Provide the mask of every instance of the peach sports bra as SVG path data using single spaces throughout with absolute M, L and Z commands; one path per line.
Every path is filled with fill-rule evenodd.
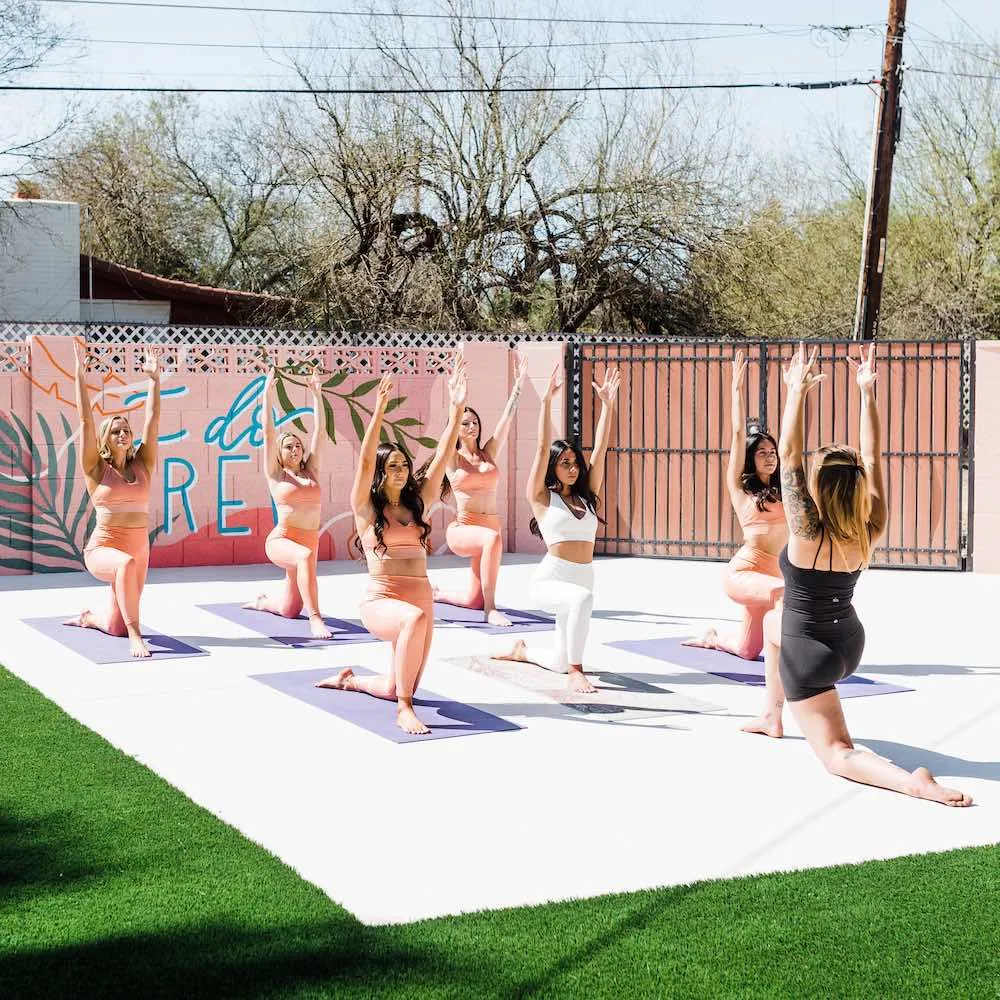
M 781 500 L 767 501 L 765 510 L 759 510 L 753 499 L 748 496 L 747 501 L 737 513 L 740 524 L 744 531 L 755 529 L 767 529 L 772 525 L 778 523 L 785 524 L 785 515 Z
M 499 470 L 493 462 L 486 459 L 476 462 L 471 462 L 459 453 L 457 457 L 458 467 L 447 475 L 452 489 L 455 494 L 468 496 L 487 493 L 495 493 L 499 480 Z
M 384 552 L 376 551 L 378 541 L 375 532 L 374 523 L 368 526 L 362 537 L 362 547 L 368 559 L 383 560 L 419 558 L 426 559 L 427 551 L 420 539 L 421 527 L 415 522 L 409 525 L 402 525 L 388 520 L 383 530 L 383 542 L 386 547 Z
M 279 520 L 283 520 L 293 513 L 321 509 L 321 490 L 319 485 L 307 472 L 308 482 L 302 483 L 283 468 L 281 480 L 268 479 L 270 492 L 274 501 Z
M 92 499 L 95 510 L 100 513 L 112 514 L 121 513 L 138 513 L 149 514 L 150 480 L 142 461 L 132 460 L 130 465 L 136 480 L 129 482 L 115 467 L 112 463 L 105 461 L 105 468 L 100 482 L 92 492 Z

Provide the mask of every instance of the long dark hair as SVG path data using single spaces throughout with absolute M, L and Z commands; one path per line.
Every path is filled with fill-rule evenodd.
M 481 442 L 482 421 L 477 411 L 470 406 L 465 406 L 462 414 L 469 413 L 474 415 L 477 421 L 479 428 L 476 439 L 476 449 L 477 455 L 482 456 L 483 454 Z M 440 492 L 440 499 L 445 500 L 452 492 L 452 488 L 447 473 L 442 480 L 442 484 Z M 421 469 L 417 477 L 422 478 L 422 474 L 429 465 L 429 461 Z M 455 450 L 458 451 L 460 447 L 460 441 L 456 439 Z
M 570 495 L 581 500 L 590 511 L 596 514 L 600 500 L 597 494 L 589 486 L 589 467 L 580 448 L 575 443 L 562 439 L 557 439 L 551 443 L 544 484 L 548 489 L 557 491 L 562 488 L 556 473 L 556 466 L 561 455 L 567 450 L 572 451 L 580 471 L 576 480 L 570 488 Z M 529 531 L 538 537 L 542 537 L 536 518 L 532 517 L 529 522 Z M 602 524 L 606 522 L 598 514 L 598 519 Z
M 400 505 L 405 507 L 410 511 L 421 530 L 420 542 L 426 549 L 432 528 L 423 518 L 424 504 L 420 494 L 421 482 L 414 475 L 412 461 L 409 455 L 397 445 L 383 442 L 377 446 L 375 465 L 369 496 L 375 515 L 373 527 L 376 538 L 375 553 L 381 555 L 388 551 L 382 536 L 388 522 L 384 512 L 388 502 L 384 490 L 386 478 L 385 466 L 390 455 L 396 452 L 402 454 L 406 462 L 408 471 L 407 481 L 401 492 Z M 355 544 L 359 552 L 365 554 L 360 537 L 355 537 Z
M 778 442 L 756 422 L 748 422 L 748 438 L 745 451 L 744 469 L 741 475 L 741 483 L 743 491 L 752 497 L 758 510 L 765 511 L 767 502 L 781 502 L 780 469 L 780 459 L 769 483 L 765 484 L 757 474 L 755 462 L 756 452 L 762 443 L 769 442 L 778 454 Z

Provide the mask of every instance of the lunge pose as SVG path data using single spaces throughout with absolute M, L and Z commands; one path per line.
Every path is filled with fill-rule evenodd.
M 860 664 L 866 635 L 851 603 L 855 585 L 887 523 L 887 511 L 881 459 L 880 424 L 876 403 L 874 345 L 856 362 L 850 359 L 861 395 L 860 453 L 845 445 L 822 446 L 812 459 L 808 485 L 803 464 L 803 413 L 808 392 L 825 377 L 813 371 L 817 350 L 807 359 L 803 345 L 784 371 L 787 395 L 779 445 L 785 511 L 791 535 L 780 559 L 785 581 L 783 612 L 770 611 L 765 622 L 766 659 L 778 659 L 778 671 L 768 671 L 765 713 L 746 730 L 776 737 L 782 736 L 782 705 L 786 696 L 799 727 L 813 750 L 830 772 L 855 781 L 954 806 L 968 806 L 972 800 L 963 793 L 940 786 L 925 767 L 908 772 L 876 754 L 854 747 L 834 684 L 852 674 Z
M 602 405 L 589 467 L 579 447 L 563 439 L 551 441 L 551 399 L 562 383 L 559 368 L 553 372 L 543 397 L 538 430 L 538 446 L 527 484 L 527 497 L 533 513 L 530 530 L 544 539 L 548 550 L 532 579 L 530 597 L 544 610 L 556 616 L 555 647 L 545 651 L 518 641 L 507 655 L 496 658 L 531 662 L 568 674 L 568 687 L 579 693 L 596 693 L 583 671 L 583 658 L 593 604 L 593 553 L 598 523 L 597 508 L 604 477 L 605 458 L 611 435 L 611 422 L 621 377 L 615 368 L 606 370 L 602 385 L 593 384 Z
M 112 586 L 108 610 L 102 615 L 87 610 L 65 624 L 96 629 L 115 636 L 128 636 L 132 657 L 148 657 L 151 653 L 142 637 L 140 623 L 140 600 L 147 574 L 149 558 L 149 534 L 148 515 L 151 478 L 156 466 L 160 405 L 159 360 L 156 352 L 148 349 L 142 369 L 148 380 L 145 420 L 138 448 L 127 416 L 121 415 L 104 418 L 96 432 L 86 378 L 87 355 L 85 346 L 77 340 L 75 375 L 77 408 L 81 427 L 80 467 L 96 513 L 96 524 L 84 550 L 84 562 L 90 574 Z
M 471 581 L 464 593 L 454 593 L 434 589 L 434 599 L 447 604 L 484 611 L 486 621 L 495 626 L 509 626 L 512 622 L 496 608 L 495 594 L 503 547 L 500 518 L 497 513 L 498 459 L 506 443 L 517 407 L 527 364 L 520 355 L 516 355 L 514 386 L 492 436 L 481 444 L 482 427 L 479 414 L 469 406 L 465 407 L 460 426 L 458 442 L 448 461 L 445 491 L 450 487 L 456 502 L 456 517 L 447 528 L 446 538 L 449 548 L 457 555 L 471 559 Z
M 322 390 L 323 374 L 313 372 L 308 381 L 313 400 L 313 428 L 308 453 L 299 436 L 291 431 L 279 433 L 274 424 L 274 368 L 266 377 L 262 405 L 265 471 L 269 489 L 277 511 L 277 523 L 266 539 L 265 552 L 272 563 L 286 571 L 285 586 L 279 596 L 260 595 L 243 607 L 296 619 L 304 609 L 309 619 L 311 636 L 321 640 L 332 636 L 319 611 L 317 563 L 321 517 L 321 489 L 319 485 L 325 430 Z
M 433 598 L 427 574 L 427 546 L 431 528 L 424 518 L 424 511 L 439 494 L 448 460 L 456 443 L 466 395 L 465 363 L 458 359 L 449 382 L 450 418 L 423 479 L 415 479 L 410 457 L 394 445 L 379 442 L 384 413 L 393 393 L 393 382 L 388 374 L 381 379 L 373 413 L 364 437 L 351 497 L 359 547 L 367 559 L 370 578 L 368 593 L 360 608 L 363 624 L 375 636 L 392 644 L 392 664 L 385 677 L 358 677 L 348 667 L 316 686 L 356 691 L 397 702 L 397 723 L 406 733 L 425 734 L 431 731 L 414 713 L 413 700 L 426 664 L 433 634 Z
M 744 543 L 728 565 L 725 581 L 726 594 L 745 609 L 739 633 L 719 635 L 713 627 L 700 637 L 687 640 L 685 645 L 718 649 L 749 660 L 757 659 L 763 647 L 763 618 L 780 598 L 784 585 L 777 557 L 787 540 L 788 532 L 781 497 L 777 441 L 770 435 L 758 429 L 747 439 L 744 390 L 747 362 L 742 351 L 737 351 L 733 362 L 731 403 L 732 439 L 727 471 L 727 483 L 732 504 L 744 533 Z

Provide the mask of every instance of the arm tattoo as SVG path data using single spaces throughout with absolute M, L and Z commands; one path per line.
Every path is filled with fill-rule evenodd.
M 801 464 L 789 465 L 781 467 L 782 499 L 786 510 L 791 531 L 797 536 L 807 539 L 816 539 L 820 530 L 820 521 L 817 508 L 808 490 L 803 469 Z

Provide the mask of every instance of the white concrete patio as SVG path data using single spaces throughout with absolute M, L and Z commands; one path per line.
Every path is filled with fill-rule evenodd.
M 689 634 L 737 612 L 721 591 L 723 564 L 606 558 L 597 563 L 597 604 L 587 666 L 638 676 L 682 695 L 723 706 L 726 711 L 609 723 L 586 719 L 524 689 L 465 671 L 446 660 L 494 648 L 496 642 L 459 627 L 438 627 L 424 686 L 517 722 L 524 730 L 400 746 L 248 679 L 254 673 L 356 664 L 382 669 L 387 649 L 375 643 L 303 651 L 283 648 L 193 606 L 252 598 L 278 572 L 266 566 L 153 571 L 144 598 L 143 623 L 208 649 L 209 657 L 95 666 L 19 621 L 104 605 L 106 591 L 85 574 L 4 578 L 1 662 L 73 716 L 296 869 L 366 923 L 384 923 L 756 873 L 829 865 L 997 842 L 1000 825 L 1000 656 L 990 632 L 1000 607 L 1000 577 L 953 573 L 869 571 L 858 586 L 856 604 L 869 636 L 862 674 L 915 688 L 907 693 L 845 700 L 848 722 L 857 741 L 909 768 L 925 763 L 943 782 L 970 792 L 977 806 L 959 811 L 848 783 L 825 774 L 787 717 L 787 738 L 780 743 L 738 732 L 760 703 L 761 690 L 605 646 L 614 639 Z M 354 564 L 320 564 L 323 612 L 354 619 L 366 577 Z M 520 604 L 535 560 L 509 555 L 501 575 L 501 603 Z M 458 582 L 463 564 L 450 557 L 432 560 L 432 579 Z

